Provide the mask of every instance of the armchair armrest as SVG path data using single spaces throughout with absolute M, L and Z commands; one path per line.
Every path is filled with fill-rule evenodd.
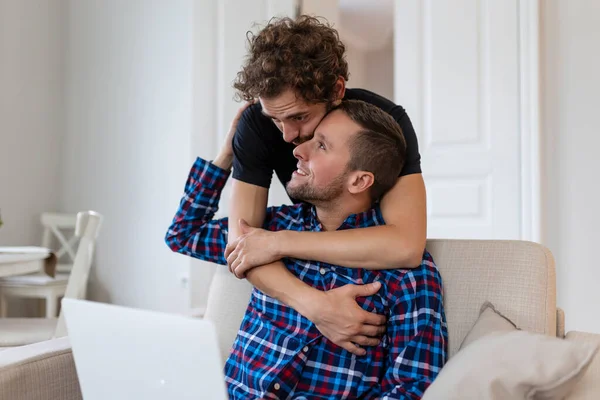
M 595 356 L 581 380 L 580 380 L 567 400 L 595 400 L 600 398 L 600 350 Z M 565 340 L 578 342 L 581 343 L 587 343 L 600 345 L 600 334 L 588 333 L 584 332 L 572 331 L 567 333 Z
M 81 400 L 82 396 L 69 341 L 67 337 L 27 345 L 0 350 L 0 399 L 62 400 Z
M 206 311 L 206 307 L 197 307 L 199 308 L 194 308 L 189 311 L 189 312 L 185 314 L 190 317 L 197 318 L 201 319 L 204 318 Z

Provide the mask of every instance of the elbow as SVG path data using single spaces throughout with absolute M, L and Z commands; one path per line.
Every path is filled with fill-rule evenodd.
M 421 265 L 423 258 L 424 253 L 425 249 L 426 241 L 425 239 L 422 241 L 414 241 L 409 243 L 407 247 L 407 263 L 410 268 L 415 268 Z
M 407 269 L 417 268 L 421 265 L 426 244 L 426 233 L 420 234 L 418 232 L 408 231 L 395 225 L 390 224 L 386 226 L 389 230 L 387 235 L 387 239 L 383 242 L 388 250 L 383 254 L 388 254 L 389 258 L 385 260 L 388 266 L 392 265 L 396 268 Z
M 167 246 L 174 252 L 181 253 L 183 248 L 180 243 L 181 243 L 180 239 L 177 234 L 175 230 L 174 230 L 170 227 L 167 231 L 164 239 Z
M 411 244 L 409 248 L 409 252 L 408 261 L 409 265 L 415 268 L 421 265 L 423 258 L 425 250 L 426 244 L 425 238 L 423 241 L 419 241 Z
M 404 251 L 393 251 L 389 254 L 393 257 L 391 265 L 396 265 L 401 268 L 412 269 L 421 265 L 425 248 L 425 243 L 417 242 L 413 240 L 405 240 L 403 245 L 399 247 L 397 241 L 390 249 L 396 249 L 400 248 Z
M 389 260 L 387 265 L 394 265 L 401 269 L 413 269 L 421 266 L 423 253 L 404 252 L 401 254 L 391 254 L 391 259 Z
M 420 253 L 416 253 L 409 255 L 409 256 L 406 262 L 408 263 L 407 268 L 415 268 L 421 265 L 423 256 L 423 252 L 421 251 Z

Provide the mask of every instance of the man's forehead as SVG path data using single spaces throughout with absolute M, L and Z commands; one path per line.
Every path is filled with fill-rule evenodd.
M 271 118 L 285 119 L 292 118 L 304 115 L 311 110 L 307 107 L 295 107 L 285 110 L 270 109 L 263 106 L 260 112 L 265 116 Z
M 351 136 L 360 130 L 360 126 L 356 123 L 348 116 L 344 112 L 337 110 L 331 112 L 320 122 L 315 131 L 315 136 L 333 142 L 337 142 L 346 141 Z
M 294 116 L 297 114 L 305 113 L 311 109 L 313 105 L 306 102 L 301 98 L 290 92 L 285 92 L 282 94 L 272 98 L 259 98 L 263 115 L 270 117 L 276 116 L 280 117 L 284 116 L 287 117 Z
M 359 130 L 360 126 L 355 122 L 344 112 L 340 110 L 333 110 L 327 114 L 319 124 L 318 127 L 326 128 L 326 130 L 331 131 L 339 131 L 337 130 L 346 131 L 352 131 Z

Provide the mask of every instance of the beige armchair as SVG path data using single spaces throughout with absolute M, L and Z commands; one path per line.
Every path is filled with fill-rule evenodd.
M 542 246 L 529 242 L 511 241 L 430 240 L 426 243 L 441 272 L 444 282 L 445 307 L 449 333 L 449 357 L 453 356 L 457 351 L 463 339 L 477 319 L 481 305 L 485 301 L 491 302 L 523 330 L 564 338 L 564 313 L 556 307 L 556 282 L 554 261 L 550 252 Z M 27 352 L 30 346 L 8 350 L 13 354 L 0 352 L 0 399 L 79 399 L 81 394 L 70 391 L 67 397 L 63 389 L 76 379 L 71 357 L 64 356 L 64 342 L 50 341 L 45 348 L 34 351 L 26 359 L 31 361 L 6 362 L 7 356 L 14 357 L 14 352 Z M 224 358 L 235 336 L 249 297 L 250 289 L 246 281 L 239 281 L 227 273 L 223 267 L 212 283 L 205 317 L 214 321 L 221 343 L 221 348 Z M 600 399 L 600 356 L 596 356 L 583 378 L 577 385 L 568 400 Z M 46 386 L 46 393 L 39 392 L 33 397 L 6 397 L 30 386 L 40 385 L 42 380 L 55 380 L 56 386 Z M 576 332 L 569 332 L 564 340 L 600 343 L 600 335 Z M 44 356 L 55 354 L 57 350 L 62 355 L 49 358 Z

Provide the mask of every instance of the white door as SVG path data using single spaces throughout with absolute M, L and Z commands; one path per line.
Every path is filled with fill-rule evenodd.
M 537 101 L 535 94 L 536 75 L 527 74 L 536 59 L 535 48 L 529 47 L 533 35 L 528 29 L 535 17 L 530 9 L 516 1 L 456 0 L 450 1 L 404 0 L 396 2 L 395 17 L 395 101 L 406 108 L 418 135 L 428 199 L 428 238 L 536 239 L 536 176 L 535 121 Z

